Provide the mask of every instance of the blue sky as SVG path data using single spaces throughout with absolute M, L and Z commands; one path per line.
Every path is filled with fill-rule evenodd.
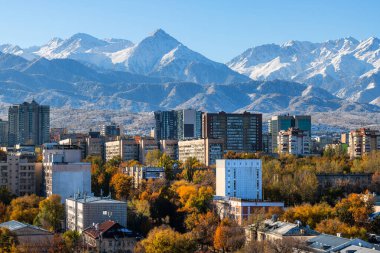
M 373 36 L 380 37 L 380 0 L 265 0 L 261 1 L 249 0 L 190 0 L 186 1 L 174 0 L 137 0 L 133 1 L 123 0 L 12 0 L 0 0 L 0 44 L 11 43 L 26 46 L 43 44 L 53 37 L 68 37 L 77 32 L 84 32 L 101 38 L 112 37 L 129 39 L 136 43 L 155 30 L 160 27 L 190 48 L 201 53 L 214 60 L 225 62 L 250 47 L 266 43 L 283 43 L 289 40 L 307 40 L 316 42 L 345 37 L 352 36 L 360 40 Z

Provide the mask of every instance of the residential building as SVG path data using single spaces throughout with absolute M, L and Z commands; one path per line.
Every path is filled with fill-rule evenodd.
M 146 164 L 146 156 L 148 152 L 155 150 L 159 150 L 159 146 L 158 142 L 154 139 L 149 137 L 140 137 L 136 139 L 138 139 L 139 147 L 139 162 L 143 164 Z
M 81 159 L 85 159 L 86 157 L 86 148 L 87 150 L 86 135 L 84 134 L 71 134 L 67 136 L 64 135 L 64 137 L 69 137 L 67 138 L 61 139 L 58 143 L 61 145 L 70 146 L 74 146 L 78 147 L 81 151 Z
M 240 113 L 229 113 L 222 112 L 218 113 L 204 113 L 202 117 L 202 138 L 209 139 L 222 139 L 224 142 L 224 151 L 245 152 L 257 152 L 262 150 L 262 114 L 253 114 L 248 112 Z
M 81 151 L 78 147 L 67 145 L 45 144 L 43 148 L 43 169 L 45 193 L 47 197 L 56 194 L 60 195 L 63 203 L 64 203 L 66 199 L 73 196 L 76 191 L 84 192 L 88 194 L 91 193 L 91 163 L 81 162 Z
M 354 252 L 365 252 L 371 253 L 370 249 L 376 250 L 373 252 L 378 252 L 380 247 L 357 238 L 351 239 L 344 238 L 340 236 L 336 236 L 324 234 L 322 234 L 307 240 L 306 243 L 307 247 L 313 252 L 330 253 L 337 252 L 337 253 L 341 252 L 345 252 L 349 253 Z M 351 250 L 353 246 L 359 247 L 360 251 L 359 250 L 355 251 L 350 251 L 347 249 L 351 248 Z
M 134 252 L 135 244 L 140 240 L 140 236 L 133 232 L 129 230 L 125 227 L 114 221 L 110 220 L 101 223 L 92 225 L 83 230 L 83 238 L 86 250 L 86 252 L 93 253 L 101 252 L 116 253 L 130 253 Z
M 311 153 L 310 150 L 310 138 L 307 132 L 304 131 L 297 128 L 290 128 L 287 130 L 282 130 L 278 133 L 277 138 L 277 150 L 279 154 L 305 155 L 309 155 Z
M 272 137 L 271 133 L 263 133 L 262 136 L 262 151 L 265 153 L 272 153 Z
M 1 118 L 0 121 L 0 146 L 5 147 L 9 146 L 8 145 L 8 141 L 9 127 L 9 122 L 7 121 L 3 121 Z
M 28 145 L 40 145 L 50 141 L 50 106 L 40 105 L 33 100 L 31 103 L 25 102 L 18 105 L 9 106 L 8 117 L 9 128 L 8 143 L 9 146 L 13 146 L 17 144 Z
M 268 202 L 263 200 L 262 187 L 262 164 L 260 159 L 222 159 L 216 161 L 216 194 L 214 197 L 214 202 L 221 218 L 228 217 L 235 219 L 240 225 L 247 219 L 259 209 L 263 209 L 267 210 L 271 207 L 284 207 L 284 203 L 278 202 Z
M 140 187 L 142 182 L 151 179 L 161 179 L 165 178 L 165 168 L 163 167 L 148 167 L 136 165 L 135 166 L 123 168 L 123 173 L 133 178 L 133 183 L 136 189 Z
M 183 109 L 185 110 L 169 111 L 155 111 L 155 135 L 156 140 L 181 140 L 197 138 L 201 138 L 202 128 L 202 112 L 191 109 Z
M 287 130 L 290 128 L 297 128 L 307 133 L 310 138 L 311 136 L 311 116 L 307 115 L 296 115 L 292 116 L 288 115 L 281 115 L 277 116 L 273 116 L 269 122 L 268 123 L 269 129 L 269 133 L 271 133 L 272 137 L 272 153 L 277 153 L 278 144 L 277 139 L 278 141 L 278 133 L 283 130 Z
M 17 248 L 23 252 L 50 252 L 50 250 L 53 245 L 54 233 L 39 227 L 13 220 L 11 220 L 0 224 L 0 228 L 5 228 L 9 230 L 16 235 L 16 238 L 19 244 Z
M 220 159 L 216 161 L 216 196 L 227 197 L 233 197 L 245 199 L 256 200 L 262 200 L 262 163 L 260 159 Z
M 221 139 L 213 139 L 205 138 L 207 139 L 202 139 L 188 140 L 178 141 L 178 159 L 184 163 L 188 158 L 193 157 L 197 158 L 201 163 L 207 166 L 214 165 L 217 159 L 222 159 L 224 152 L 223 146 L 224 148 L 224 141 Z
M 160 151 L 164 153 L 174 160 L 178 160 L 178 140 L 160 140 L 159 144 L 160 148 Z
M 349 154 L 351 158 L 355 158 L 360 157 L 364 155 L 368 155 L 371 151 L 378 150 L 380 150 L 380 131 L 378 130 L 373 130 L 366 128 L 359 128 L 361 129 L 354 130 L 350 132 L 349 137 Z
M 56 142 L 58 143 L 64 135 L 68 134 L 67 128 L 51 128 L 50 131 L 50 142 Z
M 271 241 L 282 240 L 287 238 L 291 238 L 295 240 L 301 241 L 305 241 L 321 234 L 316 231 L 311 229 L 309 226 L 305 225 L 298 221 L 297 223 L 291 223 L 284 221 L 278 221 L 275 215 L 272 219 L 268 219 L 264 221 L 262 225 L 257 231 L 257 241 L 264 241 L 266 240 Z M 252 225 L 247 227 L 249 229 Z
M 349 144 L 349 135 L 351 134 L 347 133 L 342 133 L 341 136 L 341 143 L 344 144 Z
M 123 161 L 131 160 L 135 160 L 138 161 L 139 159 L 139 144 L 137 140 L 133 139 L 121 139 L 119 140 L 107 142 L 105 144 L 105 155 L 106 161 L 108 161 L 114 158 L 119 156 Z
M 5 187 L 13 194 L 17 196 L 22 196 L 28 194 L 40 194 L 41 190 L 40 187 L 42 175 L 42 163 L 35 163 L 35 161 L 29 161 L 28 158 L 21 153 L 8 153 L 5 161 L 0 161 L 0 186 Z
M 98 197 L 88 196 L 85 194 L 76 193 L 73 197 L 67 198 L 65 203 L 66 213 L 66 225 L 67 229 L 76 231 L 81 232 L 92 225 L 97 223 L 99 224 L 108 220 L 111 219 L 123 226 L 127 226 L 127 202 L 122 201 L 114 200 L 109 197 Z
M 100 134 L 105 137 L 114 137 L 121 136 L 122 130 L 121 131 L 121 126 L 116 124 L 116 123 L 111 122 L 110 124 L 103 124 L 101 127 L 101 129 Z
M 104 139 L 100 134 L 100 132 L 89 132 L 89 133 L 85 140 L 86 144 L 86 148 L 85 157 L 92 156 L 98 156 L 102 158 L 104 157 Z

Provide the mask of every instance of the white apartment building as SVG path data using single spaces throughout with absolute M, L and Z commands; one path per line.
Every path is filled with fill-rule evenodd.
M 75 146 L 53 145 L 45 144 L 43 151 L 43 169 L 45 192 L 46 196 L 50 196 L 53 194 L 60 194 L 63 204 L 67 198 L 74 196 L 74 193 L 80 191 L 80 192 L 91 193 L 91 164 L 87 163 L 81 162 L 81 150 L 76 148 Z
M 361 129 L 354 130 L 350 132 L 349 137 L 349 147 L 348 151 L 350 156 L 350 158 L 355 158 L 363 156 L 368 154 L 372 151 L 376 150 L 380 150 L 380 131 L 363 128 L 359 128 Z
M 108 220 L 112 220 L 116 222 L 125 227 L 126 227 L 127 223 L 127 202 L 120 201 L 111 199 L 110 197 L 99 197 L 87 196 L 84 194 L 75 194 L 74 197 L 66 199 L 65 205 L 66 211 L 66 225 L 67 229 L 73 230 L 81 232 L 86 228 L 94 224 L 98 224 Z
M 227 197 L 233 197 L 252 200 L 262 200 L 262 163 L 260 159 L 221 159 L 216 161 L 216 196 Z
M 193 157 L 197 158 L 199 161 L 207 166 L 215 164 L 217 159 L 221 159 L 223 156 L 223 147 L 224 143 L 223 139 L 206 139 L 202 139 L 188 140 L 178 141 L 178 159 L 184 163 L 188 158 Z
M 278 146 L 277 145 L 277 150 L 279 154 L 306 155 L 308 155 L 311 153 L 310 149 L 311 145 L 311 141 L 308 132 L 295 128 L 290 128 L 287 130 L 281 130 L 278 134 L 277 138 L 277 142 Z
M 13 194 L 17 196 L 22 196 L 28 194 L 39 194 L 40 190 L 42 170 L 42 164 L 40 163 L 29 162 L 28 159 L 22 157 L 22 153 L 8 153 L 6 161 L 0 161 L 0 187 L 5 187 Z
M 120 156 L 122 161 L 133 160 L 139 160 L 139 146 L 138 142 L 134 139 L 121 139 L 121 140 L 106 142 L 105 145 L 105 155 L 106 161 L 108 161 L 115 157 Z

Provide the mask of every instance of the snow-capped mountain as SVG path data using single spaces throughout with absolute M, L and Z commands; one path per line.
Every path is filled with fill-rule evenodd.
M 333 40 L 321 43 L 315 43 L 300 41 L 291 41 L 281 45 L 271 44 L 254 47 L 247 50 L 227 63 L 230 68 L 238 72 L 246 75 L 255 80 L 272 80 L 279 79 L 300 82 L 323 88 L 336 95 L 343 98 L 347 98 L 353 101 L 365 101 L 359 99 L 356 93 L 362 90 L 362 86 L 363 79 L 367 78 L 379 72 L 380 66 L 380 40 L 376 38 L 372 37 L 361 42 L 351 37 L 341 39 Z M 378 92 L 376 97 L 380 96 Z M 365 102 L 371 102 L 366 99 Z M 376 83 L 376 87 L 380 84 Z

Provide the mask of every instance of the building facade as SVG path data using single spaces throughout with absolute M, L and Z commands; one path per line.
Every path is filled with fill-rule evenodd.
M 278 133 L 277 138 L 277 150 L 279 154 L 305 155 L 310 155 L 311 151 L 311 141 L 309 136 L 307 132 L 296 128 L 291 128 L 287 130 L 282 130 Z
M 154 180 L 157 179 L 161 179 L 165 178 L 165 168 L 161 167 L 151 167 L 139 166 L 137 165 L 135 166 L 123 168 L 123 173 L 133 178 L 133 184 L 135 188 L 139 188 L 140 185 L 141 187 L 142 182 L 150 179 Z
M 6 161 L 0 161 L 0 187 L 5 187 L 13 194 L 17 196 L 29 195 L 34 194 L 40 194 L 40 186 L 42 174 L 42 164 L 29 161 L 25 158 L 19 153 L 8 153 Z
M 9 146 L 8 145 L 8 141 L 9 127 L 9 123 L 8 121 L 4 121 L 0 119 L 0 146 L 5 147 Z
M 25 102 L 21 104 L 9 107 L 8 114 L 9 131 L 8 138 L 8 145 L 13 146 L 17 144 L 28 145 L 40 145 L 46 143 L 50 141 L 50 106 L 40 105 L 34 101 L 30 102 L 32 103 Z
M 76 231 L 81 232 L 95 223 L 101 223 L 110 219 L 111 219 L 123 226 L 127 226 L 127 202 L 120 201 L 111 199 L 110 197 L 94 197 L 76 193 L 72 198 L 67 198 L 65 203 L 66 213 L 66 225 L 67 229 Z
M 365 128 L 359 128 L 361 129 L 354 130 L 350 132 L 349 137 L 349 147 L 348 151 L 349 151 L 350 158 L 355 158 L 360 157 L 364 155 L 368 155 L 371 151 L 378 150 L 380 150 L 380 131 L 376 130 L 373 130 Z
M 91 163 L 87 163 L 81 162 L 81 150 L 74 146 L 56 145 L 51 145 L 46 144 L 43 149 L 43 170 L 45 194 L 48 197 L 54 194 L 60 195 L 63 204 L 67 198 L 74 196 L 74 193 L 79 191 L 89 194 L 91 193 Z
M 148 153 L 149 152 L 155 150 L 159 150 L 159 146 L 157 141 L 155 139 L 148 137 L 140 137 L 142 138 L 138 138 L 139 148 L 139 162 L 143 164 L 146 164 L 146 156 Z
M 167 154 L 170 158 L 174 160 L 178 160 L 178 140 L 160 140 L 159 144 L 161 152 Z
M 139 159 L 139 144 L 137 140 L 133 139 L 122 139 L 120 140 L 108 142 L 105 143 L 105 157 L 106 161 L 109 161 L 114 158 L 119 156 L 123 161 L 131 160 L 135 160 L 138 161 Z
M 224 142 L 224 151 L 245 152 L 257 152 L 262 150 L 262 114 L 252 114 L 248 112 L 241 113 L 243 114 L 219 112 L 221 113 L 204 113 L 202 117 L 202 138 L 217 139 L 222 139 Z
M 272 153 L 277 153 L 278 144 L 277 139 L 278 141 L 278 133 L 283 130 L 287 130 L 290 128 L 297 128 L 304 131 L 305 132 L 307 132 L 308 136 L 311 137 L 311 116 L 307 115 L 297 115 L 293 116 L 289 115 L 281 115 L 279 116 L 273 116 L 269 122 L 268 127 L 269 125 L 269 132 L 272 136 Z
M 100 134 L 105 137 L 114 137 L 121 136 L 122 130 L 121 131 L 121 126 L 116 124 L 116 123 L 111 122 L 113 123 L 107 124 L 105 124 L 101 125 L 101 129 Z
M 198 139 L 194 140 L 184 140 L 178 142 L 178 159 L 184 163 L 188 158 L 193 157 L 197 158 L 203 165 L 209 166 L 215 164 L 217 159 L 222 159 L 224 152 L 223 146 L 224 148 L 224 141 L 221 139 Z

